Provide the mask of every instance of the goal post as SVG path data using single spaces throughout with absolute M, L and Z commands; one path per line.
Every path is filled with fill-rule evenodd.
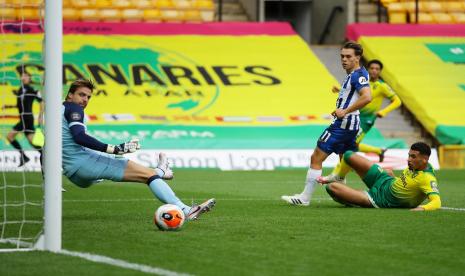
M 47 0 L 45 3 L 45 48 L 44 54 L 45 68 L 45 84 L 44 88 L 45 108 L 45 118 L 44 173 L 45 180 L 44 227 L 44 240 L 43 249 L 55 252 L 61 250 L 62 224 L 61 220 L 62 214 L 62 176 L 61 172 L 62 154 L 62 144 L 61 121 L 62 111 L 61 107 L 62 95 L 62 64 L 63 60 L 62 49 L 63 30 L 62 25 L 62 0 Z

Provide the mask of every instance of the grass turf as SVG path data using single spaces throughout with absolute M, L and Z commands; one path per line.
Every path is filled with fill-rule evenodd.
M 383 275 L 388 274 L 418 274 L 455 275 L 462 274 L 465 268 L 465 211 L 444 210 L 433 212 L 412 212 L 400 209 L 378 209 L 346 208 L 332 201 L 322 188 L 318 188 L 310 207 L 291 207 L 279 199 L 280 195 L 301 192 L 306 170 L 290 170 L 243 172 L 223 172 L 212 170 L 178 170 L 171 186 L 178 196 L 188 204 L 201 201 L 211 197 L 217 198 L 217 205 L 213 211 L 201 217 L 198 221 L 188 222 L 180 232 L 162 232 L 155 229 L 152 222 L 153 213 L 161 203 L 154 199 L 148 188 L 143 184 L 105 182 L 86 189 L 81 189 L 64 180 L 67 192 L 63 193 L 63 248 L 73 251 L 87 252 L 182 273 L 201 275 L 246 275 L 359 274 Z M 76 258 L 43 252 L 0 253 L 0 275 L 62 274 L 133 275 L 139 272 L 103 264 L 99 264 Z M 465 208 L 465 197 L 463 182 L 465 171 L 442 170 L 437 172 L 443 206 Z M 361 181 L 351 173 L 348 185 L 362 189 Z M 9 183 L 21 182 L 21 173 L 7 174 Z M 30 191 L 29 201 L 38 198 L 37 189 Z M 28 174 L 28 180 L 39 182 L 39 175 Z M 9 192 L 8 196 L 22 196 L 21 192 Z M 38 211 L 30 211 L 36 217 Z

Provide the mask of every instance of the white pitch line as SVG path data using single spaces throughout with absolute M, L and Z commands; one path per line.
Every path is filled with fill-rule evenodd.
M 57 253 L 69 256 L 77 257 L 85 259 L 92 262 L 108 264 L 111 265 L 124 268 L 138 271 L 146 273 L 159 275 L 166 276 L 190 276 L 190 274 L 180 273 L 160 268 L 140 264 L 132 263 L 123 260 L 115 259 L 110 257 L 99 255 L 92 254 L 88 253 L 78 252 L 65 250 L 61 250 L 57 252 Z
M 63 202 L 127 202 L 148 201 L 158 201 L 158 200 L 154 198 L 153 199 L 143 198 L 139 199 L 135 198 L 137 199 L 75 199 L 77 200 L 70 199 L 68 200 L 64 199 Z M 231 198 L 214 198 L 218 201 L 280 201 L 279 198 L 257 198 L 259 199 L 253 198 L 235 198 L 237 199 Z M 333 200 L 330 198 L 314 198 L 311 200 Z M 183 198 L 181 199 L 185 201 L 192 200 L 192 198 Z
M 460 211 L 465 211 L 465 208 L 461 208 L 449 207 L 442 207 L 439 209 L 445 210 Z

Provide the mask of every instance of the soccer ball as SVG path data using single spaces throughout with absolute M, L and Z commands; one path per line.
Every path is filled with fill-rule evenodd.
M 157 227 L 161 230 L 168 231 L 175 231 L 180 229 L 183 225 L 185 221 L 185 215 L 181 208 L 175 205 L 171 204 L 166 204 L 161 206 L 156 210 L 154 218 L 154 222 Z

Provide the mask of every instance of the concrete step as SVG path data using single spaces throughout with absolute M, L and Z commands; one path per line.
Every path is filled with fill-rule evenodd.
M 244 22 L 249 21 L 247 15 L 243 14 L 223 14 L 222 17 L 222 21 L 235 21 Z
M 223 14 L 245 14 L 245 12 L 243 8 L 238 2 L 234 3 L 230 2 L 232 3 L 223 3 L 223 7 L 222 8 Z M 218 10 L 218 6 L 216 6 L 216 10 Z

